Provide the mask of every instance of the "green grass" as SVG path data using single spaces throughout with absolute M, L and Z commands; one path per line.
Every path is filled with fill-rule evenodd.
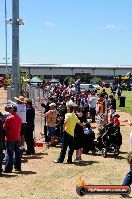
M 120 110 L 122 112 L 126 112 L 130 114 L 132 114 L 132 91 L 124 91 L 121 93 L 123 94 L 121 95 L 126 97 L 125 103 L 125 107 L 119 107 L 120 103 L 120 100 L 118 100 L 117 95 L 115 96 L 117 103 L 117 110 Z M 108 88 L 105 89 L 109 96 L 111 94 L 111 90 Z M 101 89 L 99 92 L 100 92 L 103 90 Z

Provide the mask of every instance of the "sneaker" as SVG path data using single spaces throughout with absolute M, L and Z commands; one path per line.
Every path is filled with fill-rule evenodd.
M 82 162 L 83 161 L 81 157 L 79 157 L 78 160 L 80 162 Z
M 15 172 L 16 171 L 20 172 L 22 170 L 20 169 L 15 168 Z
M 53 160 L 54 163 L 62 163 L 64 162 L 60 162 L 59 160 Z
M 68 161 L 67 159 L 67 163 L 70 164 L 72 164 L 72 161 Z
M 74 162 L 79 162 L 79 158 L 75 158 L 77 159 L 74 159 Z
M 5 170 L 2 172 L 7 173 L 12 173 L 12 170 Z

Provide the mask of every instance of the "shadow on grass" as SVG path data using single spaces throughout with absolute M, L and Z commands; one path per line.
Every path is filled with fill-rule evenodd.
M 48 155 L 48 153 L 44 152 L 46 153 L 37 153 L 34 155 L 29 155 L 23 154 L 23 158 L 22 156 L 23 160 L 24 162 L 25 160 L 25 162 L 29 160 L 27 159 L 41 159 L 45 156 L 43 155 Z
M 37 173 L 38 172 L 28 171 L 21 171 L 17 172 L 17 174 L 28 175 L 32 175 Z
M 116 156 L 114 156 L 114 153 L 109 153 L 108 151 L 106 159 L 107 158 L 121 159 L 119 160 L 123 159 L 127 159 L 127 158 L 120 155 Z M 103 159 L 104 157 L 100 154 L 102 153 L 97 153 L 93 154 L 91 153 L 89 153 L 84 155 L 88 155 L 97 156 L 102 156 Z M 127 152 L 123 152 L 121 153 L 120 151 L 120 154 L 129 154 Z
M 8 178 L 16 177 L 18 175 L 13 174 L 9 175 L 11 174 L 6 174 L 2 173 L 1 175 L 0 173 L 0 179 L 1 177 Z
M 129 153 L 124 151 L 120 151 L 120 154 L 129 154 Z
M 84 161 L 80 162 L 73 162 L 72 164 L 76 165 L 77 166 L 84 166 L 91 165 L 95 163 L 100 163 L 97 161 Z
M 108 152 L 107 157 L 107 158 L 120 159 L 118 160 L 126 159 L 128 159 L 120 155 L 116 156 L 113 155 L 115 154 L 109 154 Z

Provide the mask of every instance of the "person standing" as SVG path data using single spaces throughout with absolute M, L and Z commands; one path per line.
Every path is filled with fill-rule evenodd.
M 82 156 L 83 146 L 83 142 L 84 134 L 83 127 L 78 124 L 76 124 L 74 132 L 74 148 L 76 151 L 76 159 L 73 161 L 78 162 L 82 161 Z M 82 124 L 83 122 L 83 116 L 81 108 L 78 108 L 77 112 L 76 110 L 76 115 Z
M 3 155 L 4 141 L 4 137 L 3 124 L 4 122 L 2 113 L 0 111 L 0 174 L 1 174 L 3 170 L 2 167 Z
M 90 97 L 89 98 L 89 106 L 90 118 L 93 120 L 90 122 L 94 123 L 95 121 L 96 109 L 97 95 L 96 97 L 95 92 L 92 92 Z
M 31 99 L 27 99 L 26 104 L 26 120 L 27 124 L 25 136 L 25 140 L 27 145 L 27 150 L 26 154 L 28 155 L 35 154 L 34 143 L 33 133 L 34 129 L 34 124 L 35 114 L 35 110 L 32 105 L 32 101 Z
M 74 111 L 74 107 L 71 105 L 67 105 L 67 113 L 65 114 L 64 127 L 63 142 L 62 141 L 61 151 L 59 156 L 58 159 L 53 161 L 55 163 L 63 163 L 66 153 L 68 145 L 69 147 L 67 163 L 71 164 L 72 162 L 72 157 L 74 150 L 74 130 L 77 123 L 81 125 L 82 124 L 73 111 Z
M 130 133 L 130 149 L 132 152 L 132 130 Z M 131 127 L 132 125 L 132 121 L 128 120 L 128 123 Z
M 3 127 L 6 131 L 5 140 L 6 149 L 5 162 L 5 168 L 4 172 L 7 173 L 11 173 L 13 168 L 13 164 L 16 171 L 21 171 L 21 159 L 20 142 L 20 134 L 22 122 L 22 120 L 18 114 L 17 113 L 17 108 L 16 106 L 12 106 L 11 116 L 7 117 L 3 126 Z M 14 157 L 14 162 L 13 159 L 13 155 Z
M 50 105 L 49 103 L 50 110 L 43 115 L 46 117 L 46 123 L 48 135 L 49 138 L 51 138 L 51 144 L 48 146 L 55 146 L 55 130 L 56 124 L 57 114 L 56 105 L 55 103 L 51 103 Z
M 26 119 L 26 106 L 25 101 L 23 96 L 19 96 L 18 98 L 16 97 L 13 98 L 16 100 L 17 112 L 18 116 L 19 115 L 22 120 L 21 133 L 20 131 L 21 135 L 21 149 L 22 151 L 25 150 L 24 141 L 25 141 L 24 138 L 26 130 L 26 124 L 27 126 Z
M 114 122 L 114 115 L 116 111 L 116 100 L 112 94 L 109 96 L 110 100 L 109 108 L 110 114 L 110 122 Z
M 127 161 L 130 166 L 130 170 L 129 171 L 126 175 L 123 181 L 122 185 L 125 186 L 129 186 L 129 188 L 132 183 L 132 151 L 130 151 L 127 158 Z M 128 193 L 124 194 L 121 194 L 122 197 L 127 198 L 132 198 L 128 195 L 130 194 Z

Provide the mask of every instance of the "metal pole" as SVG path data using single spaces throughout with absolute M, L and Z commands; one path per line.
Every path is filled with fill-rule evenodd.
M 8 72 L 7 59 L 7 7 L 6 0 L 5 1 L 5 54 L 6 68 L 6 76 L 8 76 Z
M 12 0 L 12 72 L 13 80 L 14 90 L 14 94 L 16 97 L 19 93 L 19 25 L 18 21 L 19 17 L 19 0 Z

